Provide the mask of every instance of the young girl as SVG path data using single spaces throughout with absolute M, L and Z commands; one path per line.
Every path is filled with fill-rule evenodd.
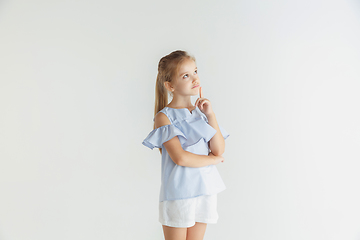
M 161 171 L 161 181 L 159 211 L 159 220 L 163 227 L 165 240 L 199 240 L 204 238 L 207 223 L 216 223 L 218 219 L 217 206 L 217 194 L 226 188 L 215 165 L 224 161 L 223 155 L 225 148 L 225 140 L 230 135 L 218 124 L 210 102 L 203 95 L 199 77 L 197 73 L 196 60 L 186 52 L 178 50 L 160 59 L 156 84 L 156 91 L 154 120 L 154 128 L 144 140 L 142 144 L 152 149 L 158 147 L 162 156 Z M 191 96 L 200 94 L 194 105 L 191 104 Z M 168 104 L 168 91 L 173 98 Z

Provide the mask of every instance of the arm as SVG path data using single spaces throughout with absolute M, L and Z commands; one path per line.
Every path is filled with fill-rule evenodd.
M 225 150 L 225 141 L 223 136 L 222 135 L 216 119 L 215 114 L 212 114 L 207 116 L 208 122 L 208 124 L 214 128 L 217 131 L 215 135 L 210 139 L 209 143 L 209 147 L 211 151 L 214 155 L 219 156 L 223 154 Z
M 193 167 L 202 167 L 210 165 L 214 165 L 218 164 L 221 160 L 210 153 L 209 155 L 200 155 L 196 154 L 186 151 L 185 150 L 182 156 L 182 159 L 179 164 L 180 166 Z M 221 159 L 223 159 L 222 156 Z
M 170 140 L 164 143 L 163 144 L 170 157 L 174 162 L 176 164 L 180 166 L 191 167 L 197 168 L 198 167 L 202 167 L 219 163 L 221 160 L 217 159 L 220 157 L 214 155 L 210 153 L 210 155 L 200 155 L 189 152 L 182 149 L 180 142 L 178 137 L 175 137 Z M 223 159 L 222 157 L 219 158 Z
M 225 149 L 225 142 L 219 127 L 216 119 L 215 114 L 212 109 L 211 104 L 209 100 L 203 97 L 202 87 L 200 87 L 200 98 L 196 99 L 195 106 L 199 106 L 199 108 L 205 115 L 208 121 L 208 124 L 214 128 L 217 131 L 215 135 L 210 139 L 209 144 L 209 150 L 210 148 L 212 154 L 216 156 L 220 156 L 224 153 Z
M 173 137 L 173 138 L 164 143 L 163 144 L 170 157 L 174 162 L 176 164 L 181 166 L 192 167 L 201 167 L 216 164 L 223 160 L 222 156 L 215 156 L 212 154 L 206 155 L 202 155 L 194 154 L 190 152 L 183 150 L 180 141 L 178 137 Z M 155 123 L 155 129 L 162 126 L 171 124 L 169 120 L 165 114 L 159 112 L 154 119 Z

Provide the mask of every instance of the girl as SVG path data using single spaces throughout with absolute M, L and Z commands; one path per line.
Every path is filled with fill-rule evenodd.
M 142 144 L 152 149 L 158 147 L 162 156 L 161 171 L 161 181 L 159 211 L 159 220 L 163 227 L 165 240 L 202 240 L 208 223 L 216 223 L 218 219 L 217 206 L 217 194 L 226 188 L 215 165 L 224 161 L 223 155 L 225 147 L 225 140 L 230 135 L 218 124 L 210 101 L 203 96 L 200 80 L 197 73 L 196 60 L 186 52 L 178 50 L 160 59 L 156 84 L 156 91 L 154 120 L 154 128 L 145 139 Z M 194 105 L 191 104 L 191 96 L 200 94 Z M 168 91 L 173 98 L 168 104 Z

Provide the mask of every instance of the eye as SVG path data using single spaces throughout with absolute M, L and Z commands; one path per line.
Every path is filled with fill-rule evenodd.
M 188 76 L 188 74 L 185 74 L 184 77 L 185 79 L 185 76 Z
M 197 70 L 195 70 L 195 71 L 197 75 Z

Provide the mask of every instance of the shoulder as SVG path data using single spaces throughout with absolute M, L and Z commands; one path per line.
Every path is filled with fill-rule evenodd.
M 155 124 L 155 128 L 158 128 L 165 125 L 170 125 L 171 123 L 169 119 L 166 114 L 160 111 L 160 112 L 157 113 L 154 119 Z

